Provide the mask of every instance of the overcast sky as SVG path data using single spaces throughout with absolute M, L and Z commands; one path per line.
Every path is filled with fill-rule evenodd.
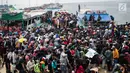
M 30 5 L 31 6 L 36 6 L 37 4 L 37 6 L 48 3 L 52 2 L 55 3 L 53 2 L 66 3 L 79 2 L 93 2 L 97 1 L 95 2 L 102 1 L 129 1 L 127 0 L 0 0 L 1 2 L 0 3 L 3 4 L 1 3 L 6 4 L 7 1 L 9 5 L 16 5 L 18 7 L 23 7 L 21 6 L 26 7 Z M 29 3 L 30 3 L 30 4 L 29 5 Z

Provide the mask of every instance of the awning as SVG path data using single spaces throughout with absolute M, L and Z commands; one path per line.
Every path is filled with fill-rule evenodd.
M 2 15 L 1 19 L 4 20 L 22 20 L 23 18 L 23 12 L 19 13 L 10 13 L 2 14 Z

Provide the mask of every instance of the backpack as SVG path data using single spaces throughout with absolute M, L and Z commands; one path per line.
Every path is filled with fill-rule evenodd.
M 105 56 L 107 60 L 110 60 L 112 56 L 112 52 L 109 50 L 108 50 L 105 52 Z
M 16 65 L 16 69 L 20 70 L 20 66 L 19 68 L 20 63 L 17 63 Z
M 57 67 L 57 62 L 56 61 L 52 61 L 52 68 L 56 69 Z
M 34 67 L 34 72 L 39 73 L 41 72 L 39 66 L 39 64 L 35 64 Z

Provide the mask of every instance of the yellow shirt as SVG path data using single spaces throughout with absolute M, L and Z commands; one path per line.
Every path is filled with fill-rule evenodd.
M 113 50 L 113 57 L 114 59 L 118 59 L 119 58 L 119 54 L 118 49 L 114 49 L 116 50 Z
M 15 45 L 16 48 L 19 48 L 20 44 L 19 42 L 16 42 Z

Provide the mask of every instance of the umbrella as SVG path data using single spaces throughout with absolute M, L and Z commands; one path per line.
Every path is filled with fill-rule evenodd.
M 96 51 L 90 48 L 89 50 L 88 48 L 88 52 L 84 55 L 89 58 L 93 58 L 94 55 L 98 54 Z
M 27 41 L 27 39 L 25 38 L 21 38 L 18 40 L 21 44 L 22 43 L 25 41 Z

